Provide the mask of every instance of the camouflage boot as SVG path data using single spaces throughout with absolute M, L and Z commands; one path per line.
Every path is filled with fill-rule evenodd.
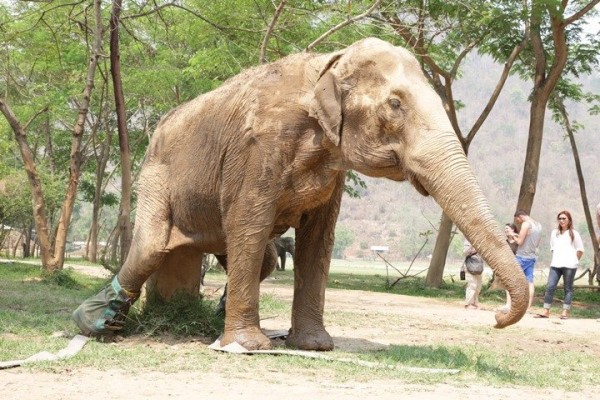
M 84 335 L 99 337 L 106 336 L 108 337 L 116 335 L 124 326 L 126 316 L 130 307 L 137 299 L 138 295 L 125 291 L 120 285 L 116 276 L 115 276 L 110 284 L 95 296 L 86 300 L 76 309 L 72 315 L 73 319 Z

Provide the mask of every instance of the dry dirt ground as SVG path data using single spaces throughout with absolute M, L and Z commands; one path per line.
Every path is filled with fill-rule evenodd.
M 205 370 L 168 373 L 152 370 L 133 371 L 84 369 L 80 370 L 67 369 L 58 374 L 38 371 L 22 368 L 0 371 L 0 399 L 126 399 L 130 400 L 207 398 L 218 399 L 304 399 L 308 398 L 357 399 L 432 399 L 459 400 L 501 399 L 506 400 L 537 399 L 578 400 L 598 398 L 592 387 L 575 392 L 530 387 L 524 381 L 522 386 L 501 388 L 484 386 L 475 382 L 457 385 L 449 378 L 442 384 L 407 384 L 390 378 L 344 383 L 327 376 L 296 376 L 285 371 L 269 372 L 267 380 L 259 373 L 233 374 L 219 370 L 218 366 Z M 583 353 L 600 357 L 600 349 L 596 344 L 600 323 L 594 319 L 570 319 L 563 322 L 555 316 L 549 319 L 535 319 L 530 313 L 516 326 L 501 330 L 486 329 L 494 324 L 494 312 L 491 307 L 474 310 L 465 310 L 460 303 L 391 294 L 328 289 L 326 297 L 326 323 L 337 348 L 352 353 L 362 350 L 385 348 L 391 344 L 421 346 L 447 344 L 454 345 L 466 341 L 483 346 L 503 347 L 511 354 L 569 347 Z M 271 293 L 274 297 L 291 302 L 292 289 L 265 281 L 262 286 L 262 293 Z M 288 318 L 275 317 L 262 320 L 263 329 L 286 329 L 290 326 Z M 178 351 L 184 348 L 190 350 L 207 344 L 197 341 L 174 343 Z M 357 317 L 347 321 L 329 317 L 340 311 Z M 140 339 L 128 338 L 118 346 L 128 346 L 127 342 Z M 163 342 L 149 345 L 169 346 Z M 234 357 L 256 357 L 244 355 Z

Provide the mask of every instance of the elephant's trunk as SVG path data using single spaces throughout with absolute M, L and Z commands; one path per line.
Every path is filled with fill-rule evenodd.
M 508 313 L 496 313 L 497 328 L 501 328 L 518 322 L 528 309 L 528 284 L 522 271 L 506 241 L 506 237 L 494 219 L 484 196 L 468 163 L 463 150 L 454 133 L 448 129 L 442 132 L 428 133 L 416 149 L 416 157 L 412 158 L 409 167 L 414 175 L 415 185 L 420 184 L 438 203 L 495 272 L 497 277 L 511 295 L 512 305 Z

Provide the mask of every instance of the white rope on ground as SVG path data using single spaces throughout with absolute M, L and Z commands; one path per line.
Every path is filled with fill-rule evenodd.
M 16 367 L 26 364 L 43 361 L 55 361 L 70 358 L 76 355 L 85 345 L 89 339 L 88 337 L 81 335 L 76 335 L 68 344 L 67 346 L 56 353 L 52 353 L 45 351 L 35 354 L 25 359 L 0 362 L 0 369 L 4 369 Z
M 370 368 L 392 369 L 418 373 L 451 374 L 456 374 L 462 372 L 458 369 L 424 368 L 393 365 L 378 363 L 355 359 L 339 358 L 328 356 L 322 353 L 298 350 L 286 350 L 282 349 L 268 350 L 248 350 L 236 342 L 234 342 L 225 346 L 221 346 L 220 341 L 220 337 L 215 342 L 208 346 L 211 350 L 239 354 L 260 354 L 283 355 L 299 356 L 300 357 L 354 364 Z M 271 333 L 266 335 L 271 337 Z

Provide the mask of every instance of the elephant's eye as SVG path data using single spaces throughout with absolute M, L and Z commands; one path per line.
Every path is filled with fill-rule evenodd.
M 399 110 L 401 107 L 401 103 L 399 99 L 393 98 L 389 100 L 389 104 L 391 108 L 395 110 Z

